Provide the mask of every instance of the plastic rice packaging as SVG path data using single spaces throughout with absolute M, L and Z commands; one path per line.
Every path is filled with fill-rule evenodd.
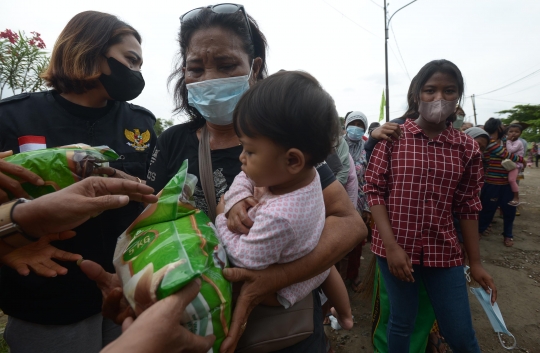
M 226 254 L 215 235 L 215 228 L 206 215 L 195 207 L 192 197 L 197 181 L 196 177 L 187 173 L 188 163 L 186 159 L 178 172 L 158 195 L 159 199 L 156 204 L 149 205 L 125 232 L 119 237 L 114 257 L 114 265 L 122 283 L 125 297 L 138 315 L 157 301 L 177 292 L 194 279 L 201 278 L 201 289 L 199 295 L 187 307 L 181 322 L 189 331 L 202 336 L 213 334 L 217 337 L 211 352 L 218 352 L 221 344 L 228 332 L 231 316 L 232 287 L 223 277 L 222 270 L 227 264 Z
M 108 166 L 108 162 L 117 160 L 119 156 L 113 150 L 106 146 L 91 147 L 83 144 L 79 144 L 62 147 L 43 149 L 25 152 L 4 158 L 4 160 L 14 164 L 19 165 L 33 172 L 41 177 L 45 182 L 45 186 L 36 186 L 26 182 L 21 183 L 24 190 L 31 196 L 35 198 L 61 189 L 71 185 L 85 178 L 93 175 L 96 168 Z

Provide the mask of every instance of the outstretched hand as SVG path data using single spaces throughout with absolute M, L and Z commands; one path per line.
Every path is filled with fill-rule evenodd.
M 128 318 L 122 323 L 123 334 L 101 351 L 102 353 L 119 352 L 143 353 L 152 352 L 182 352 L 205 353 L 209 351 L 215 340 L 214 335 L 204 337 L 193 334 L 179 324 L 186 307 L 199 293 L 201 282 L 198 278 L 178 292 L 154 304 L 140 315 L 137 319 Z
M 51 259 L 56 259 L 62 261 L 76 261 L 83 258 L 81 255 L 70 253 L 56 248 L 49 244 L 52 241 L 63 240 L 71 238 L 76 235 L 74 231 L 68 231 L 62 233 L 44 236 L 35 242 L 25 246 L 16 249 L 5 255 L 0 258 L 0 262 L 16 270 L 21 275 L 26 276 L 32 271 L 41 276 L 48 277 L 54 277 L 67 274 L 68 270 Z
M 130 200 L 149 203 L 156 203 L 158 198 L 152 194 L 153 188 L 140 183 L 121 179 L 94 177 L 89 177 L 68 187 L 56 192 L 43 196 L 28 203 L 21 203 L 14 208 L 13 219 L 28 234 L 35 237 L 56 233 L 72 229 L 87 221 L 90 217 L 94 217 L 106 210 L 118 208 L 127 205 Z
M 0 204 L 9 201 L 8 195 L 6 191 L 10 192 L 15 198 L 31 198 L 22 187 L 20 182 L 28 182 L 35 185 L 44 185 L 44 181 L 39 176 L 23 167 L 4 161 L 3 158 L 13 155 L 13 151 L 8 151 L 4 152 L 0 152 Z M 9 176 L 4 174 L 8 174 L 18 179 L 16 180 Z
M 80 263 L 80 268 L 86 275 L 90 279 L 96 282 L 97 286 L 101 290 L 103 298 L 102 313 L 103 316 L 112 320 L 117 324 L 121 324 L 126 318 L 130 317 L 134 318 L 135 314 L 131 307 L 123 295 L 122 285 L 119 276 L 116 274 L 112 274 L 105 271 L 102 266 L 95 262 L 89 260 L 85 260 Z

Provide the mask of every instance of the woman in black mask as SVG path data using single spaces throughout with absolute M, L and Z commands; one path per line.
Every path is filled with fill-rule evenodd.
M 103 169 L 99 173 L 141 182 L 145 177 L 156 138 L 153 128 L 155 117 L 149 110 L 125 102 L 137 97 L 144 89 L 144 80 L 140 72 L 142 62 L 141 37 L 135 29 L 112 15 L 91 11 L 78 14 L 71 19 L 58 38 L 52 53 L 50 65 L 42 76 L 53 90 L 36 93 L 24 93 L 0 101 L 0 151 L 11 150 L 16 153 L 42 148 L 48 148 L 77 143 L 83 143 L 94 146 L 108 145 L 122 157 Z M 95 283 L 88 279 L 74 263 L 60 263 L 69 270 L 66 275 L 52 278 L 39 277 L 33 273 L 24 277 L 6 266 L 1 268 L 0 291 L 0 308 L 10 317 L 4 334 L 12 352 L 72 352 L 75 348 L 79 352 L 97 352 L 120 334 L 121 328 L 101 316 L 102 296 Z M 76 228 L 77 237 L 55 244 L 59 248 L 98 262 L 110 272 L 114 271 L 112 260 L 117 238 L 140 213 L 143 205 L 133 202 L 123 208 L 105 212 Z

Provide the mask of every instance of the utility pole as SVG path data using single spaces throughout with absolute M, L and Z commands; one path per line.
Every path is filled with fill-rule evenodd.
M 477 123 L 477 118 L 475 104 L 475 95 L 473 95 L 475 94 L 471 95 L 472 102 L 474 115 L 475 125 L 476 127 Z
M 390 17 L 387 22 L 387 0 L 384 0 L 384 11 L 385 33 L 385 66 L 386 88 L 386 122 L 390 121 L 389 94 L 388 71 L 388 38 L 389 40 L 388 31 L 391 20 L 395 14 L 404 8 L 417 1 L 418 0 L 414 0 L 404 6 L 400 8 Z
M 389 122 L 390 118 L 389 103 L 389 98 L 388 65 L 388 32 L 387 11 L 387 2 L 388 1 L 384 0 L 384 11 L 385 33 L 385 70 L 386 92 L 386 122 Z

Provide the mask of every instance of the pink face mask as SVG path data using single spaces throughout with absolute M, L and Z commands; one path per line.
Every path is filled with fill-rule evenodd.
M 425 102 L 420 100 L 418 111 L 423 118 L 427 121 L 436 124 L 446 120 L 451 114 L 455 112 L 456 107 L 458 100 L 447 101 L 443 99 L 430 102 Z

